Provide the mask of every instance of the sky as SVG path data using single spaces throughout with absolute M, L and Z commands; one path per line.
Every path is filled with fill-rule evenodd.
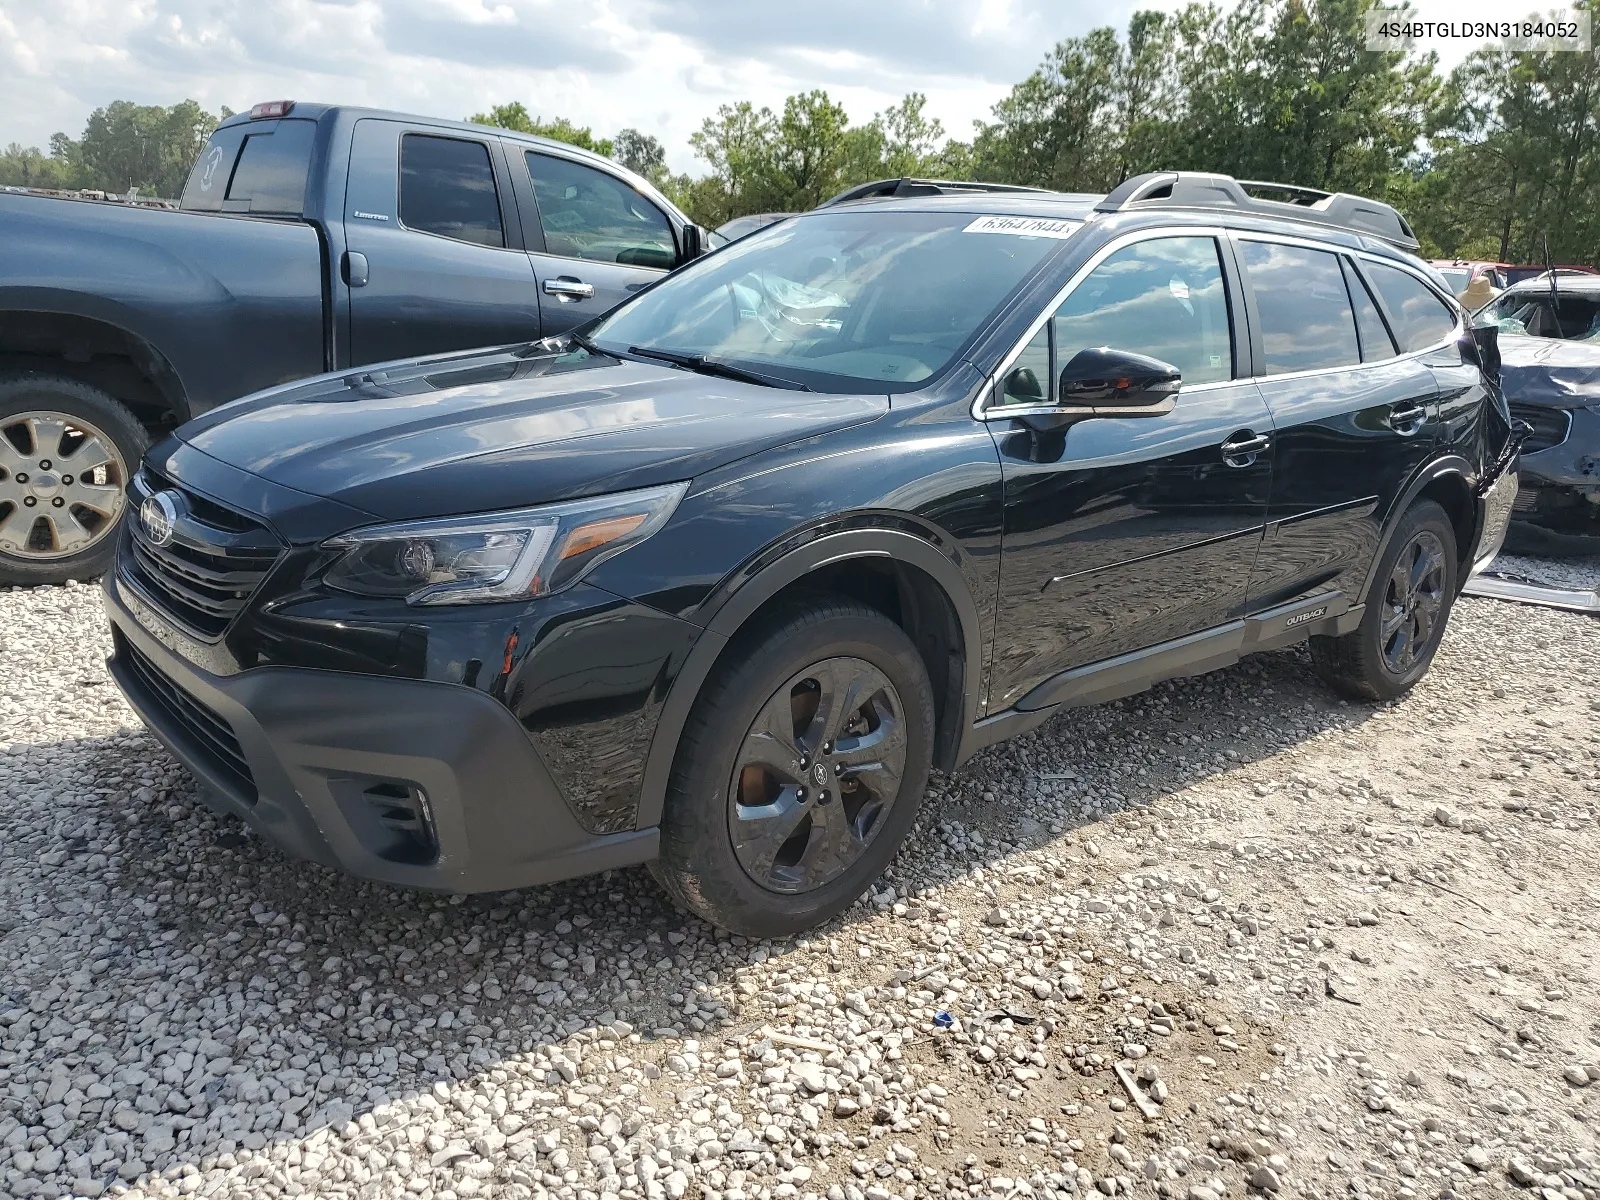
M 564 116 L 605 136 L 629 125 L 661 139 L 673 170 L 705 171 L 687 144 L 689 135 L 721 105 L 745 99 L 778 108 L 787 94 L 823 87 L 859 122 L 917 90 L 949 134 L 965 138 L 1009 88 L 1028 74 L 1055 41 L 1107 23 L 1122 28 L 1133 8 L 1177 8 L 1177 0 L 637 0 L 0 0 L 0 142 L 46 147 L 53 131 L 79 136 L 90 110 L 116 99 L 163 105 L 191 97 L 211 111 L 282 98 L 367 105 L 457 119 L 513 99 L 542 117 Z M 1419 0 L 1420 16 L 1455 19 L 1520 13 L 1524 5 L 1496 0 Z M 1465 51 L 1446 49 L 1447 64 Z

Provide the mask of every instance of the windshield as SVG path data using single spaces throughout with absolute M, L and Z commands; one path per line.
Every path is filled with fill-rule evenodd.
M 1502 295 L 1485 307 L 1474 320 L 1477 325 L 1494 325 L 1504 335 L 1538 337 L 1600 343 L 1600 292 L 1591 291 L 1580 294 L 1565 291 L 1554 297 L 1547 288 L 1537 291 L 1521 291 Z
M 1453 293 L 1458 294 L 1467 288 L 1471 281 L 1469 271 L 1465 269 L 1453 268 L 1441 268 L 1439 272 L 1449 285 Z
M 946 367 L 985 321 L 1077 225 L 1069 221 L 980 217 L 971 214 L 843 211 L 806 216 L 745 237 L 650 289 L 587 332 L 604 351 L 626 352 L 635 347 L 698 355 L 762 371 L 823 391 L 903 392 L 920 386 Z M 1009 232 L 1007 226 L 1023 226 L 1029 233 Z

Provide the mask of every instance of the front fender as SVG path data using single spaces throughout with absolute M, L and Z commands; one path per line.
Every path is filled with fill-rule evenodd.
M 965 665 L 959 730 L 965 732 L 977 720 L 980 692 L 976 679 L 984 659 L 983 622 L 957 558 L 958 550 L 948 539 L 942 544 L 929 534 L 901 528 L 861 527 L 811 532 L 760 555 L 727 578 L 699 608 L 706 632 L 697 642 L 672 685 L 655 730 L 642 781 L 637 829 L 659 823 L 677 746 L 695 700 L 728 641 L 757 610 L 785 588 L 824 567 L 851 560 L 883 559 L 915 567 L 934 579 L 958 615 Z

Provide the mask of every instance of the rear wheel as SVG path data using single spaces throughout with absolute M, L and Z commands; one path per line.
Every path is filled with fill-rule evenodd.
M 1342 692 L 1360 699 L 1393 700 L 1409 691 L 1428 670 L 1445 630 L 1456 593 L 1457 550 L 1453 527 L 1441 506 L 1431 501 L 1421 501 L 1408 510 L 1383 557 L 1359 628 L 1341 637 L 1312 637 L 1309 644 L 1313 662 L 1321 675 Z
M 913 644 L 897 626 L 876 611 L 843 599 L 821 598 L 785 610 L 738 641 L 697 702 L 680 746 L 663 819 L 662 853 L 653 870 L 678 903 L 730 931 L 757 937 L 788 936 L 836 915 L 862 893 L 889 863 L 915 819 L 931 763 L 934 704 L 925 668 Z
M 125 491 L 131 471 L 136 468 L 149 441 L 143 428 L 129 410 L 102 390 L 68 378 L 29 373 L 0 378 L 0 585 L 56 583 L 99 576 L 109 563 L 125 506 Z

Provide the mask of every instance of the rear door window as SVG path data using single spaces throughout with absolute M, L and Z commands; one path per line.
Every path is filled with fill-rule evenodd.
M 1433 292 L 1418 279 L 1399 268 L 1368 262 L 1365 266 L 1386 308 L 1397 339 L 1403 352 L 1411 352 L 1438 344 L 1448 337 L 1457 323 L 1455 313 Z
M 1397 351 L 1377 306 L 1363 281 L 1348 259 L 1341 258 L 1341 265 L 1344 271 L 1347 288 L 1354 310 L 1363 361 L 1372 362 L 1394 357 Z
M 402 138 L 400 158 L 400 220 L 408 229 L 496 248 L 505 246 L 499 198 L 488 147 L 480 141 L 408 133 Z
M 547 252 L 558 256 L 665 270 L 673 266 L 677 256 L 672 229 L 664 214 L 637 191 L 605 172 L 566 159 L 529 151 L 525 158 L 534 189 Z
M 1284 243 L 1240 240 L 1240 252 L 1255 295 L 1261 333 L 1265 373 L 1269 375 L 1355 365 L 1361 361 L 1353 309 L 1336 253 Z

